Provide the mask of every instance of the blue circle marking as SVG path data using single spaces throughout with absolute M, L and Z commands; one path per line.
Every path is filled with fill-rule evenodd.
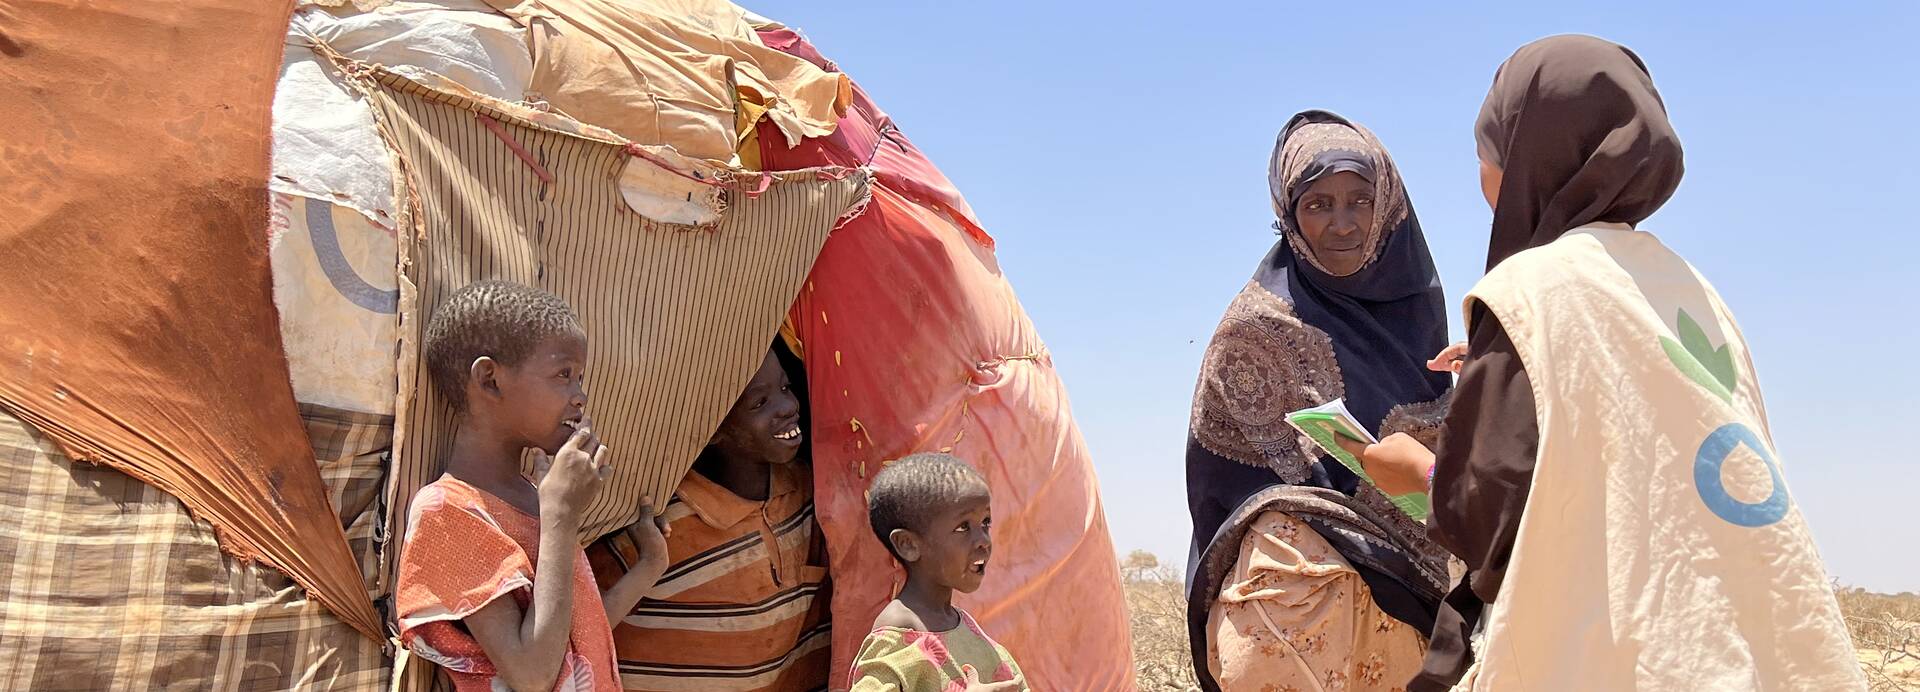
M 1769 448 L 1753 430 L 1740 423 L 1728 423 L 1715 430 L 1701 443 L 1694 465 L 1694 477 L 1698 493 L 1706 506 L 1715 514 L 1727 522 L 1744 527 L 1761 527 L 1780 521 L 1787 514 L 1790 502 L 1782 474 Z M 1721 468 L 1734 451 L 1744 444 L 1766 465 L 1771 477 L 1772 494 L 1756 504 L 1743 502 L 1729 495 L 1722 480 Z
M 305 203 L 308 229 L 319 265 L 333 287 L 351 302 L 360 307 L 379 314 L 397 314 L 398 290 L 382 290 L 361 277 L 344 255 L 332 216 L 332 204 L 321 200 L 307 199 Z

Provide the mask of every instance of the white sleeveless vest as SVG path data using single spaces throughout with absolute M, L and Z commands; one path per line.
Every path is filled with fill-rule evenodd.
M 1651 235 L 1616 224 L 1593 224 L 1501 262 L 1467 296 L 1488 306 L 1512 339 L 1533 386 L 1540 432 L 1537 464 L 1513 554 L 1500 592 L 1483 617 L 1477 663 L 1460 688 L 1478 690 L 1863 690 L 1866 686 L 1824 568 L 1774 452 L 1760 390 L 1742 335 L 1720 297 L 1690 265 Z

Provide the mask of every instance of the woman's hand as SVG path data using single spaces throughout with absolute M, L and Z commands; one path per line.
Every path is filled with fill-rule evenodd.
M 1427 364 L 1429 370 L 1437 372 L 1450 372 L 1455 374 L 1459 373 L 1468 354 L 1468 344 L 1464 342 L 1458 342 L 1447 347 L 1433 357 Z
M 1341 437 L 1336 439 L 1342 447 L 1361 461 L 1363 468 L 1381 491 L 1390 496 L 1396 496 L 1427 491 L 1429 475 L 1434 464 L 1434 454 L 1417 440 L 1404 433 L 1395 433 L 1375 444 L 1367 445 Z

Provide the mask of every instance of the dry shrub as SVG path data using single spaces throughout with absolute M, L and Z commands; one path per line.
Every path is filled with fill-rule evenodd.
M 1920 692 L 1920 594 L 1908 593 L 1893 595 L 1873 593 L 1861 589 L 1836 586 L 1835 592 L 1861 664 L 1867 675 L 1870 689 L 1876 692 Z
M 1186 606 L 1182 576 L 1176 568 L 1162 565 L 1155 555 L 1136 549 L 1122 561 L 1121 568 L 1129 608 L 1138 688 L 1144 692 L 1185 692 L 1198 689 L 1193 672 L 1185 624 Z

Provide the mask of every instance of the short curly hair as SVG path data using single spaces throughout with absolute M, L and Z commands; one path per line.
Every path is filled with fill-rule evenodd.
M 977 490 L 984 493 L 989 489 L 986 481 L 973 467 L 952 454 L 942 453 L 917 453 L 887 464 L 875 477 L 868 494 L 869 519 L 875 534 L 896 560 L 904 562 L 892 542 L 891 535 L 895 529 L 904 529 L 924 534 L 934 514 L 968 491 Z
M 563 299 L 547 291 L 513 282 L 492 280 L 473 283 L 455 292 L 434 312 L 423 337 L 422 351 L 432 382 L 458 414 L 467 411 L 465 387 L 473 361 L 484 355 L 510 367 L 524 361 L 543 340 L 562 333 L 582 330 L 576 314 Z

